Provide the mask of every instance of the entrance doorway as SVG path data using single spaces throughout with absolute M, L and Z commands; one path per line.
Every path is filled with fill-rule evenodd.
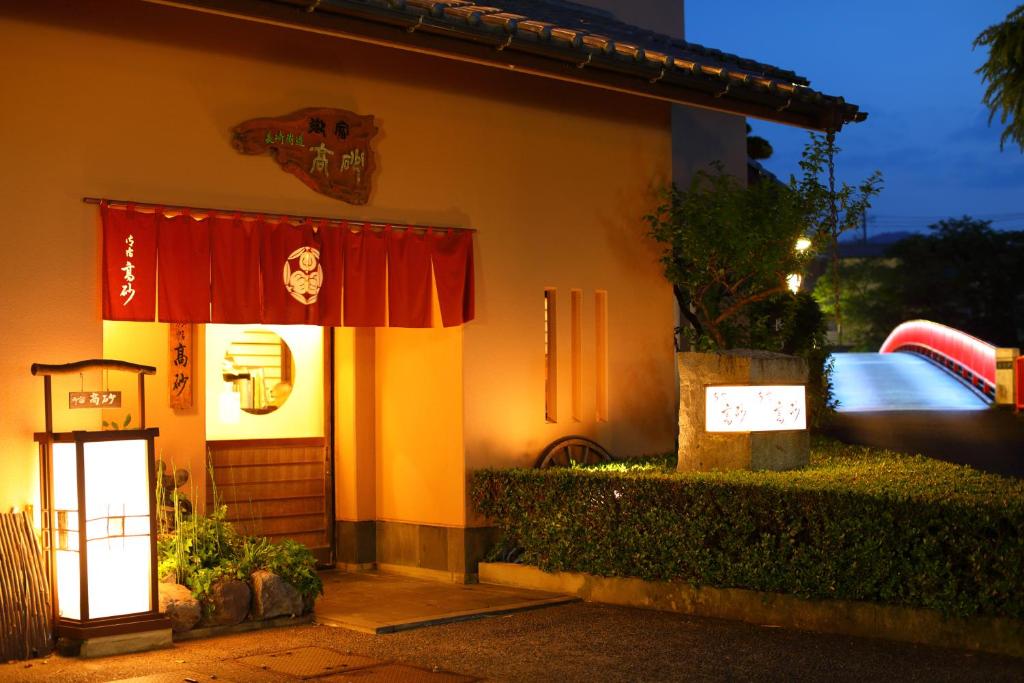
M 291 539 L 309 547 L 323 566 L 334 563 L 333 537 L 332 398 L 332 330 L 309 326 L 208 325 L 206 330 L 207 460 L 206 504 L 208 511 L 226 505 L 226 517 L 242 534 L 264 536 L 273 541 Z

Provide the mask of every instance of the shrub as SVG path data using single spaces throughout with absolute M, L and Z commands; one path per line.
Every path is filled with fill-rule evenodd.
M 262 569 L 275 573 L 297 588 L 303 598 L 310 598 L 323 593 L 321 580 L 315 570 L 316 560 L 312 553 L 299 543 L 289 540 L 276 544 L 263 537 L 250 537 L 239 534 L 226 519 L 227 506 L 220 506 L 208 516 L 193 514 L 181 520 L 174 531 L 161 537 L 158 542 L 159 574 L 162 578 L 173 571 L 177 582 L 189 587 L 198 599 L 204 600 L 215 582 L 226 577 L 245 580 L 255 571 Z
M 473 474 L 472 497 L 478 509 L 497 523 L 509 542 L 522 548 L 522 560 L 548 570 L 580 571 L 605 576 L 630 576 L 653 580 L 681 580 L 697 586 L 733 587 L 793 594 L 807 598 L 849 599 L 936 609 L 951 615 L 982 615 L 1024 618 L 1024 483 L 946 463 L 816 440 L 810 468 L 795 472 L 675 473 L 653 464 L 541 470 L 483 470 Z

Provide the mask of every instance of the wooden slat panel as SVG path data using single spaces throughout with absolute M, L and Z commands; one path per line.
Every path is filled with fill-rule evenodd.
M 311 533 L 268 534 L 262 534 L 267 536 L 273 541 L 280 541 L 289 538 L 298 542 L 306 546 L 311 549 L 324 548 L 330 546 L 326 540 L 326 529 Z
M 217 486 L 218 497 L 224 500 L 259 500 L 312 495 L 323 495 L 323 483 L 322 479 L 291 480 L 287 480 L 241 483 L 237 483 Z
M 323 515 L 309 515 L 274 519 L 268 518 L 258 519 L 243 519 L 232 523 L 236 528 L 244 533 L 249 534 L 267 535 L 272 534 L 284 534 L 288 535 L 308 532 L 323 531 L 324 523 Z
M 223 468 L 217 468 L 216 482 L 219 488 L 243 483 L 306 479 L 317 479 L 322 481 L 324 474 L 324 468 L 323 463 L 312 463 L 310 464 L 301 464 L 267 465 L 258 467 L 244 466 L 230 466 Z
M 268 518 L 286 515 L 326 514 L 323 496 L 311 496 L 303 499 L 290 498 L 278 501 L 270 500 L 240 502 L 228 507 L 228 520 L 259 518 Z
M 323 461 L 323 447 L 306 447 L 282 446 L 273 448 L 242 448 L 211 451 L 213 467 L 230 466 L 293 463 L 296 462 Z
M 228 505 L 228 517 L 240 532 L 250 535 L 266 536 L 275 541 L 291 538 L 312 548 L 324 548 L 329 546 L 325 480 L 324 446 L 305 440 L 277 440 L 271 441 L 211 442 L 210 447 L 214 486 L 208 481 L 207 504 L 212 506 L 215 488 L 218 502 Z

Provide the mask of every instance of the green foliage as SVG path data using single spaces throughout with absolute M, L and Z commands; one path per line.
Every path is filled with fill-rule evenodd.
M 762 137 L 748 135 L 746 140 L 747 152 L 747 156 L 751 159 L 758 160 L 762 160 L 770 158 L 774 151 L 772 146 L 769 141 Z
M 653 580 L 682 580 L 698 586 L 733 587 L 792 594 L 807 598 L 849 599 L 936 609 L 952 615 L 988 615 L 1024 619 L 1024 483 L 948 463 L 816 440 L 810 468 L 793 472 L 676 473 L 654 464 L 614 464 L 583 469 L 481 470 L 473 475 L 471 494 L 477 509 L 498 524 L 508 542 L 523 549 L 522 560 L 550 571 L 581 571 L 603 576 L 630 576 Z
M 208 516 L 193 514 L 180 522 L 174 532 L 164 536 L 158 540 L 158 572 L 161 577 L 173 572 L 178 582 L 191 588 L 196 597 L 202 599 L 206 596 L 211 585 L 222 576 L 237 575 L 236 549 L 240 544 L 239 536 L 230 523 L 226 521 L 227 506 L 221 506 Z M 244 578 L 243 573 L 236 578 Z
M 761 182 L 746 186 L 716 165 L 713 172 L 696 172 L 687 190 L 672 188 L 663 192 L 661 204 L 645 219 L 651 227 L 650 235 L 663 246 L 661 261 L 666 277 L 673 286 L 681 314 L 688 324 L 681 332 L 695 350 L 736 348 L 750 344 L 767 322 L 757 313 L 756 303 L 789 296 L 786 279 L 789 274 L 802 274 L 815 251 L 833 244 L 838 233 L 856 226 L 871 197 L 879 191 L 880 175 L 875 173 L 855 189 L 844 183 L 834 194 L 820 180 L 828 161 L 828 147 L 823 137 L 813 135 L 802 156 L 800 180 L 791 177 L 789 183 Z M 795 250 L 797 239 L 809 237 L 813 247 L 801 253 Z M 831 212 L 833 200 L 840 215 L 833 231 Z
M 931 234 L 911 236 L 893 245 L 885 259 L 848 259 L 842 265 L 841 273 L 846 285 L 843 303 L 851 341 L 860 350 L 876 350 L 895 325 L 910 319 L 928 319 L 960 329 L 991 343 L 1014 347 L 1024 342 L 1024 280 L 1019 276 L 1024 270 L 1024 232 L 998 231 L 991 228 L 990 223 L 965 216 L 958 219 L 947 219 L 931 226 Z M 814 295 L 826 310 L 830 304 L 828 273 L 816 285 Z
M 214 583 L 224 577 L 246 580 L 254 571 L 262 569 L 277 574 L 297 588 L 304 599 L 323 594 L 322 583 L 316 572 L 316 559 L 305 546 L 290 540 L 275 545 L 265 538 L 244 536 L 238 533 L 226 518 L 227 506 L 221 506 L 208 516 L 194 514 L 178 521 L 177 529 L 158 540 L 159 577 L 174 572 L 177 582 L 189 587 L 199 600 L 205 599 Z
M 240 573 L 244 576 L 249 576 L 255 571 L 262 569 L 278 575 L 298 589 L 304 597 L 319 595 L 323 592 L 322 582 L 316 571 L 316 561 L 312 554 L 305 546 L 291 539 L 286 539 L 279 543 L 273 543 L 263 537 L 243 537 L 236 559 Z
M 714 173 L 698 171 L 686 191 L 673 188 L 664 192 L 662 205 L 645 218 L 651 227 L 651 236 L 664 246 L 661 260 L 666 277 L 673 286 L 681 311 L 691 324 L 685 332 L 692 347 L 698 349 L 733 348 L 750 334 L 753 321 L 742 314 L 752 303 L 787 294 L 786 276 L 803 270 L 804 258 L 793 249 L 797 239 L 805 232 L 804 210 L 798 195 L 789 188 L 773 183 L 759 183 L 746 187 L 718 165 Z
M 1024 154 L 1024 4 L 1009 13 L 1003 22 L 987 28 L 974 40 L 973 47 L 986 46 L 990 49 L 987 60 L 976 72 L 982 76 L 982 81 L 987 83 L 983 101 L 990 111 L 989 124 L 998 112 L 1001 124 L 1006 124 L 1000 139 L 1001 151 L 1008 140 L 1016 141 Z
M 116 431 L 123 429 L 128 429 L 132 419 L 130 414 L 126 414 L 122 425 L 118 423 L 119 422 L 103 420 L 102 425 L 103 430 Z

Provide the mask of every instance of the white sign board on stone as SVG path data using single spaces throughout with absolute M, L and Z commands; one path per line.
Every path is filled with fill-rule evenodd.
M 773 386 L 706 386 L 706 432 L 740 432 L 802 430 L 806 429 L 806 414 L 805 387 L 801 385 L 777 385 Z

